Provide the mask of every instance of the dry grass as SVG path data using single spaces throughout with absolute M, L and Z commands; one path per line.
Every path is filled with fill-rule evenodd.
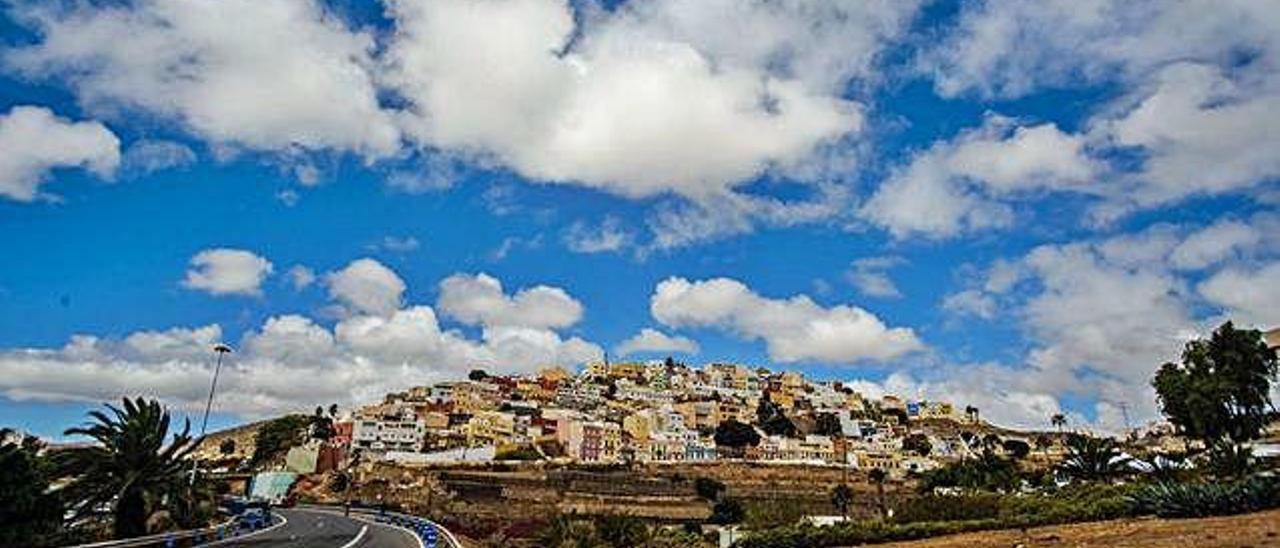
M 1280 509 L 1263 512 L 1233 516 L 1196 519 L 1128 519 L 1033 528 L 1025 530 L 1005 530 L 960 534 L 908 542 L 892 543 L 881 545 L 908 548 L 1041 547 L 1090 547 L 1177 548 L 1224 547 L 1243 548 L 1280 547 Z

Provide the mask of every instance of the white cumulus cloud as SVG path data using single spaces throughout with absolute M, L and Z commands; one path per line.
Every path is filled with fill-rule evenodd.
M 190 267 L 181 285 L 190 289 L 201 290 L 214 295 L 261 295 L 261 285 L 265 278 L 273 272 L 273 266 L 270 261 L 250 251 L 226 248 L 217 248 L 202 250 L 190 259 Z
M 351 262 L 343 269 L 327 274 L 325 279 L 330 297 L 337 301 L 348 313 L 387 316 L 400 308 L 406 286 L 403 280 L 393 271 L 378 261 L 368 258 L 362 258 Z
M 1280 325 L 1280 261 L 1274 261 L 1255 268 L 1236 266 L 1228 266 L 1197 286 L 1197 291 L 1211 302 L 1223 308 L 1229 318 L 1234 319 L 1243 326 L 1270 329 Z
M 1086 155 L 1084 137 L 1064 133 L 1052 124 L 1020 126 L 1008 118 L 992 115 L 980 127 L 963 132 L 953 140 L 936 142 L 929 148 L 912 156 L 908 163 L 895 169 L 860 209 L 862 216 L 900 238 L 912 236 L 946 237 L 987 228 L 1005 227 L 1013 223 L 1012 209 L 1006 200 L 1034 191 L 1086 191 L 1098 166 Z
M 673 353 L 696 354 L 699 350 L 699 346 L 695 340 L 681 336 L 672 336 L 658 330 L 650 328 L 643 328 L 636 334 L 620 343 L 615 349 L 617 353 L 624 356 L 643 352 L 654 353 Z
M 397 27 L 385 59 L 387 81 L 412 102 L 406 121 L 409 134 L 426 146 L 463 151 L 504 164 L 533 179 L 581 184 L 636 198 L 670 192 L 699 199 L 717 195 L 770 169 L 806 163 L 822 144 L 860 131 L 863 121 L 860 103 L 843 98 L 846 83 L 869 76 L 870 64 L 887 39 L 900 33 L 916 10 L 915 2 L 752 3 L 720 1 L 663 0 L 624 5 L 613 11 L 590 10 L 576 22 L 570 3 L 562 0 L 506 0 L 494 2 L 395 0 L 390 11 Z
M 852 265 L 852 269 L 847 273 L 848 280 L 863 294 L 870 297 L 891 298 L 902 297 L 901 292 L 886 271 L 904 263 L 902 257 L 888 256 L 879 257 L 867 257 L 855 260 Z
M 763 340 L 772 359 L 782 362 L 809 360 L 846 364 L 866 360 L 888 360 L 925 348 L 912 329 L 901 327 L 889 328 L 872 313 L 854 306 L 840 305 L 828 308 L 820 306 L 803 294 L 786 299 L 772 299 L 758 295 L 741 282 L 726 277 L 695 281 L 674 277 L 658 284 L 651 298 L 650 309 L 654 318 L 664 325 L 675 327 L 711 327 L 724 330 L 744 338 Z
M 455 274 L 442 281 L 439 287 L 440 293 L 437 305 L 441 312 L 465 324 L 492 327 L 559 328 L 573 325 L 581 319 L 583 312 L 582 304 L 560 288 L 543 285 L 522 289 L 511 296 L 506 294 L 499 280 L 484 273 L 473 275 Z
M 430 306 L 413 305 L 380 313 L 368 314 L 355 309 L 330 329 L 302 315 L 285 315 L 268 318 L 259 328 L 246 332 L 224 366 L 214 408 L 246 417 L 259 417 L 335 403 L 346 406 L 365 403 L 406 387 L 458 378 L 478 366 L 494 373 L 528 373 L 547 365 L 575 366 L 603 355 L 600 346 L 577 337 L 563 337 L 553 330 L 518 326 L 487 327 L 478 339 L 441 326 Z M 213 365 L 212 345 L 221 341 L 224 333 L 217 324 L 203 327 L 134 332 L 120 341 L 76 334 L 61 348 L 25 348 L 0 350 L 0 394 L 15 400 L 101 402 L 128 396 L 158 397 L 172 405 L 191 410 L 202 408 Z M 356 262 L 354 272 L 371 272 L 369 264 Z
M 17 106 L 0 116 L 0 196 L 23 202 L 35 200 L 40 194 L 40 187 L 52 169 L 75 167 L 83 168 L 102 178 L 111 178 L 121 162 L 120 141 L 108 128 L 95 121 L 75 122 L 57 116 L 47 108 L 35 106 Z
M 353 30 L 314 0 L 255 1 L 251 0 L 201 1 L 145 0 L 129 4 L 95 5 L 24 4 L 16 9 L 19 19 L 34 28 L 39 38 L 36 43 L 10 51 L 5 58 L 8 65 L 29 76 L 62 80 L 72 88 L 81 102 L 92 110 L 123 117 L 121 109 L 138 109 L 177 121 L 201 137 L 217 144 L 272 151 L 335 149 L 380 159 L 399 149 L 399 134 L 391 114 L 379 107 L 372 69 L 375 44 L 371 34 Z

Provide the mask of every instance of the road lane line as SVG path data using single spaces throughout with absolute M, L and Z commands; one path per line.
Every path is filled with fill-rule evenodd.
M 358 544 L 363 538 L 367 534 L 369 526 L 364 524 L 356 536 L 356 537 L 346 544 L 340 548 L 352 548 Z
M 372 524 L 378 526 L 396 529 L 408 535 L 418 543 L 419 548 L 425 548 L 425 544 L 421 537 L 415 532 L 405 527 L 388 523 L 382 523 L 374 521 L 369 521 L 365 518 L 352 516 L 351 518 L 360 521 Z

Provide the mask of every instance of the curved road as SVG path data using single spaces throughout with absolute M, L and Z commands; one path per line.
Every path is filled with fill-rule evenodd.
M 298 548 L 421 548 L 421 544 L 415 536 L 403 530 L 377 523 L 345 517 L 340 513 L 318 510 L 293 508 L 295 509 L 273 509 L 273 513 L 284 517 L 288 522 L 283 526 L 241 539 L 235 539 L 216 544 L 217 547 Z

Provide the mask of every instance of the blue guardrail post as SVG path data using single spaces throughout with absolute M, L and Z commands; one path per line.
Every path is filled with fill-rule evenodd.
M 424 539 L 425 548 L 437 548 L 438 536 L 436 528 L 430 524 L 426 524 Z

